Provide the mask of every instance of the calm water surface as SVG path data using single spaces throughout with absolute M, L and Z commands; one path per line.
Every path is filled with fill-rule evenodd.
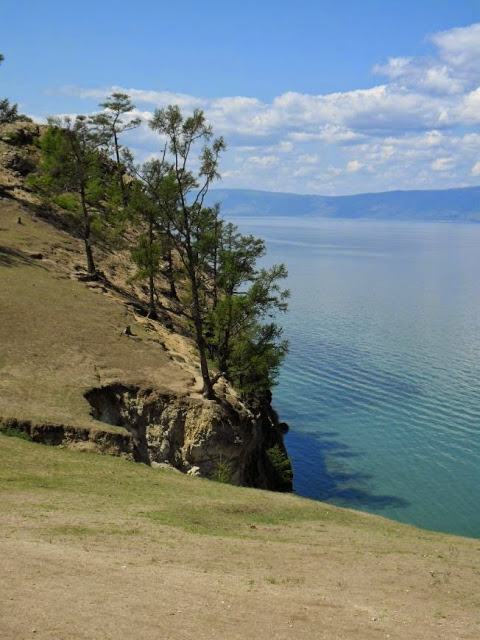
M 275 394 L 275 406 L 292 428 L 285 441 L 295 470 L 295 491 L 301 495 L 371 512 L 430 529 L 480 538 L 480 225 L 296 219 L 292 218 L 259 219 L 242 217 L 236 220 L 241 230 L 267 239 L 269 262 L 286 261 L 290 275 L 288 285 L 292 292 L 289 314 L 280 318 L 291 346 Z

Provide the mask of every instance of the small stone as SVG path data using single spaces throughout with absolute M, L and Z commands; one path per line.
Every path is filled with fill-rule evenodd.
M 197 466 L 193 466 L 192 468 L 187 471 L 187 475 L 195 476 L 199 476 L 200 474 L 200 468 Z

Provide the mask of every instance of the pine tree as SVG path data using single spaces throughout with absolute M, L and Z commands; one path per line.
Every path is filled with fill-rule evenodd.
M 286 310 L 289 292 L 280 288 L 280 282 L 288 276 L 284 265 L 275 265 L 269 269 L 257 267 L 257 261 L 265 255 L 265 242 L 254 237 L 241 235 L 234 225 L 225 223 L 220 217 L 219 207 L 204 207 L 203 202 L 211 182 L 218 176 L 219 155 L 226 146 L 221 138 L 211 141 L 213 134 L 201 111 L 195 111 L 192 117 L 184 118 L 178 107 L 173 106 L 155 112 L 151 127 L 168 139 L 159 158 L 135 168 L 131 155 L 127 165 L 138 179 L 144 196 L 149 202 L 140 206 L 139 213 L 148 228 L 132 254 L 142 276 L 149 279 L 150 311 L 154 312 L 154 279 L 159 267 L 159 248 L 163 238 L 168 238 L 180 259 L 189 287 L 189 301 L 204 385 L 204 393 L 210 398 L 214 397 L 207 356 L 244 393 L 265 391 L 273 385 L 280 365 L 287 351 L 287 342 L 282 339 L 282 329 L 275 321 L 275 314 Z M 197 144 L 203 144 L 199 159 L 199 168 L 195 173 L 191 169 L 193 152 Z
M 278 312 L 286 312 L 289 290 L 282 290 L 279 283 L 288 276 L 284 264 L 276 265 L 268 269 L 257 269 L 257 260 L 266 254 L 263 240 L 240 234 L 234 225 L 226 224 L 223 231 L 220 252 L 218 281 L 220 293 L 217 305 L 213 307 L 208 320 L 211 329 L 210 338 L 211 352 L 219 367 L 232 382 L 245 392 L 268 390 L 274 383 L 278 369 L 287 351 L 288 344 L 282 338 L 282 329 L 272 320 Z
M 92 236 L 93 206 L 98 205 L 102 192 L 102 180 L 106 177 L 101 165 L 101 157 L 97 150 L 105 144 L 104 138 L 92 129 L 86 116 L 77 116 L 73 121 L 70 117 L 60 118 L 50 118 L 48 128 L 42 139 L 41 146 L 42 157 L 40 185 L 44 191 L 50 194 L 59 194 L 67 192 L 77 194 L 79 201 L 79 208 L 82 225 L 82 234 L 85 245 L 88 273 L 94 277 L 96 270 L 92 249 Z
M 113 144 L 113 151 L 117 167 L 117 174 L 123 206 L 127 207 L 127 195 L 123 177 L 124 173 L 120 155 L 121 145 L 119 139 L 120 134 L 138 127 L 141 123 L 141 118 L 133 118 L 125 122 L 121 117 L 135 110 L 135 106 L 131 102 L 130 97 L 126 94 L 118 92 L 114 92 L 107 100 L 99 105 L 104 108 L 104 112 L 91 117 L 91 122 L 98 130 L 103 139 Z
M 204 275 L 205 259 L 203 243 L 204 236 L 211 230 L 212 216 L 203 206 L 203 201 L 213 180 L 219 177 L 218 170 L 219 156 L 226 147 L 222 137 L 216 138 L 209 144 L 213 134 L 211 127 L 207 125 L 202 110 L 195 110 L 192 116 L 184 118 L 178 106 L 170 106 L 166 109 L 156 110 L 150 124 L 151 128 L 167 138 L 165 161 L 168 165 L 168 177 L 166 181 L 170 186 L 170 199 L 163 208 L 163 213 L 168 221 L 172 240 L 177 248 L 186 272 L 192 301 L 192 318 L 199 355 L 205 395 L 209 398 L 214 398 L 213 386 L 207 360 L 207 349 L 204 330 L 205 302 L 202 295 L 204 289 L 202 281 Z M 199 168 L 197 172 L 191 170 L 192 153 L 198 144 L 203 144 L 199 157 Z
M 176 297 L 172 260 L 170 239 L 166 231 L 164 219 L 159 201 L 164 205 L 166 196 L 165 189 L 166 185 L 163 164 L 156 159 L 137 167 L 130 163 L 130 170 L 137 178 L 137 182 L 133 185 L 129 205 L 132 220 L 137 227 L 142 227 L 146 230 L 140 235 L 136 246 L 131 251 L 132 258 L 138 268 L 137 279 L 147 279 L 149 291 L 149 318 L 158 319 L 155 302 L 155 277 L 160 273 L 160 261 L 168 251 L 170 258 L 168 269 L 168 275 L 171 280 L 171 289 Z

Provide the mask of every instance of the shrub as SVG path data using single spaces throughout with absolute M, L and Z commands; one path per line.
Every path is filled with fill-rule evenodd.
M 279 444 L 276 444 L 265 452 L 272 466 L 278 481 L 283 485 L 290 485 L 293 477 L 293 472 L 291 466 L 291 460 L 282 449 Z
M 217 463 L 214 471 L 212 477 L 215 481 L 227 484 L 230 483 L 231 475 L 232 472 L 230 464 L 220 459 Z
M 0 427 L 0 433 L 8 437 L 14 437 L 25 440 L 31 441 L 31 438 L 29 434 L 15 427 L 8 426 L 6 427 Z
M 54 203 L 58 205 L 61 208 L 71 213 L 77 213 L 79 204 L 77 195 L 72 193 L 63 193 L 58 195 L 53 198 Z

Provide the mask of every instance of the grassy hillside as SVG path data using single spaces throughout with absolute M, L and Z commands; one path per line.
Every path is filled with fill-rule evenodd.
M 87 389 L 121 379 L 125 383 L 150 384 L 176 393 L 192 387 L 194 371 L 183 368 L 164 347 L 164 340 L 175 342 L 176 338 L 166 330 L 161 334 L 125 305 L 126 299 L 96 283 L 86 286 L 74 277 L 76 266 L 82 268 L 84 261 L 80 241 L 32 216 L 15 201 L 3 201 L 0 210 L 1 241 L 0 246 L 0 286 L 3 302 L 0 308 L 0 317 L 4 343 L 1 350 L 0 415 L 38 421 L 53 421 L 84 426 L 94 426 L 89 414 L 90 408 L 83 395 Z M 121 282 L 121 257 L 117 257 L 114 264 L 117 280 Z M 128 323 L 132 325 L 135 338 L 129 338 L 122 333 Z M 108 253 L 101 262 L 105 269 L 109 270 Z M 18 215 L 22 215 L 22 224 L 17 223 Z
M 478 541 L 425 532 L 376 517 L 286 495 L 228 486 L 118 459 L 58 449 L 0 435 L 0 472 L 2 549 L 0 571 L 2 576 L 0 634 L 3 639 L 37 638 L 202 638 L 237 639 L 251 638 L 366 639 L 479 638 L 480 577 Z

